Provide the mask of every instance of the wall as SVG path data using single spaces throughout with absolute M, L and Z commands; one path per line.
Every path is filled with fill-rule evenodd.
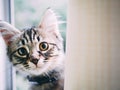
M 68 19 L 67 40 L 66 61 L 65 86 L 65 90 L 120 90 L 120 66 L 119 68 L 120 60 L 120 33 L 120 29 L 119 31 L 120 25 L 120 17 L 119 19 L 120 13 L 120 9 L 119 11 L 120 5 L 120 1 L 118 0 L 69 0 L 68 7 Z

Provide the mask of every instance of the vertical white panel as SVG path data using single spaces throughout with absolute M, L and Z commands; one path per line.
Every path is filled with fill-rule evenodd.
M 5 60 L 7 59 L 6 56 L 5 52 L 6 54 L 5 50 L 6 51 L 4 42 L 2 36 L 0 34 L 0 90 L 6 90 L 5 87 L 6 87 L 5 82 L 5 77 L 6 79 L 5 74 L 6 70 L 5 69 Z
M 2 37 L 0 33 L 0 90 L 13 90 L 13 86 L 12 88 L 13 83 L 12 76 L 13 76 L 12 73 L 12 69 L 11 65 L 8 60 L 7 54 L 7 50 L 5 49 L 7 49 L 5 45 L 5 42 L 4 42 Z M 11 9 L 12 9 L 11 5 L 12 1 L 11 3 L 12 0 L 0 0 L 0 20 L 4 20 L 10 23 L 12 23 L 12 18 L 11 20 L 12 14 Z
M 119 7 L 120 9 L 120 4 L 119 0 L 69 0 L 68 7 L 68 21 L 67 40 L 66 65 L 65 86 L 65 90 L 119 90 L 120 88 L 120 68 L 118 67 L 120 63 L 120 36 L 120 29 L 119 31 L 120 25 L 120 20 L 119 15 L 120 17 L 120 12 Z
M 4 60 L 6 59 L 6 54 L 3 54 L 7 52 L 4 52 L 5 51 L 5 45 L 3 39 L 0 33 L 0 90 L 4 90 L 7 89 L 5 88 L 6 86 L 5 86 L 5 61 Z M 4 18 L 3 16 L 4 14 L 3 14 L 3 0 L 0 0 L 0 20 L 3 20 Z M 3 53 L 4 52 L 4 53 Z
M 3 18 L 3 0 L 0 0 L 0 20 L 4 19 Z

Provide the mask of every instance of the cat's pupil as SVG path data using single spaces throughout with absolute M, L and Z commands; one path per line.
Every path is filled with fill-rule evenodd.
M 44 42 L 40 43 L 40 50 L 43 51 L 47 50 L 49 47 L 48 43 L 47 42 Z
M 27 55 L 27 50 L 23 47 L 18 49 L 18 54 L 22 56 Z
M 42 48 L 44 49 L 48 47 L 47 46 L 44 42 L 44 44 L 42 44 Z

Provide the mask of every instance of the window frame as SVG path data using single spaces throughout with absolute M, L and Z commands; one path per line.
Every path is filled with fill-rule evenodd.
M 16 90 L 15 79 L 16 78 L 14 78 L 16 74 L 15 75 L 15 71 L 11 64 L 10 65 L 8 60 L 1 60 L 4 62 L 1 64 L 6 64 L 2 66 L 5 66 L 3 67 L 5 72 L 3 73 L 2 73 L 4 77 L 2 77 L 5 83 L 4 84 L 6 85 L 2 86 L 2 89 L 0 90 Z M 0 9 L 1 14 L 0 19 L 10 23 L 14 25 L 14 0 L 0 0 L 1 6 L 1 11 Z M 4 58 L 7 59 L 9 58 Z

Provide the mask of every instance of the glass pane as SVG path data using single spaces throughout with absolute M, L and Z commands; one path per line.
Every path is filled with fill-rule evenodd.
M 44 13 L 47 9 L 48 8 L 52 8 L 58 16 L 59 17 L 59 21 L 62 23 L 59 25 L 60 30 L 60 34 L 61 33 L 64 40 L 64 46 L 65 47 L 66 38 L 66 16 L 67 4 L 67 0 L 14 0 L 15 17 L 15 26 L 19 29 L 21 30 L 25 28 L 28 28 L 32 26 L 38 26 L 38 24 L 39 24 Z M 26 83 L 26 80 L 19 75 L 17 71 L 16 78 L 16 89 L 19 90 L 27 90 L 28 86 Z M 64 50 L 66 49 L 64 48 Z

